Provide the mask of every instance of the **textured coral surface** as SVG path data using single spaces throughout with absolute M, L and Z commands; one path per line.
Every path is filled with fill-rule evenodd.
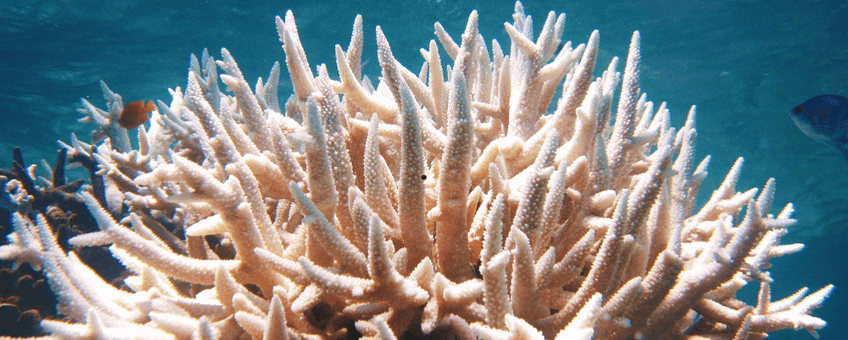
M 43 268 L 65 320 L 44 320 L 40 326 L 54 338 L 308 338 L 617 339 L 758 339 L 777 329 L 804 328 L 813 334 L 826 323 L 810 314 L 830 293 L 832 286 L 771 301 L 769 259 L 801 250 L 802 245 L 779 245 L 791 224 L 792 204 L 772 212 L 773 179 L 762 188 L 736 192 L 735 185 L 743 165 L 740 158 L 703 206 L 694 204 L 710 160 L 693 160 L 696 135 L 694 106 L 683 127 L 673 128 L 665 104 L 653 104 L 639 88 L 640 33 L 634 32 L 622 72 L 617 57 L 596 71 L 599 32 L 578 46 L 561 39 L 566 16 L 550 12 L 539 32 L 517 2 L 512 22 L 504 24 L 511 44 L 488 43 L 477 29 L 477 12 L 470 13 L 465 31 L 455 40 L 436 22 L 436 37 L 422 53 L 423 66 L 408 69 L 393 58 L 389 37 L 376 27 L 380 75 L 362 75 L 364 27 L 357 16 L 347 50 L 336 44 L 337 79 L 332 79 L 325 65 L 309 65 L 291 12 L 276 21 L 294 91 L 283 104 L 277 97 L 280 65 L 250 87 L 227 49 L 218 61 L 206 53 L 192 58 L 186 89 L 171 89 L 172 103 L 159 102 L 148 124 L 139 127 L 136 147 L 118 122 L 125 103 L 103 83 L 106 110 L 83 100 L 85 120 L 98 124 L 91 144 L 74 140 L 66 148 L 70 156 L 93 161 L 92 185 L 68 194 L 87 208 L 100 230 L 71 237 L 72 252 L 61 247 L 45 214 L 24 209 L 33 197 L 25 180 L 7 178 L 4 198 L 15 230 L 0 249 L 0 258 Z M 79 258 L 79 249 L 106 246 L 128 271 L 121 290 Z M 749 283 L 759 284 L 759 301 L 739 301 L 735 293 Z

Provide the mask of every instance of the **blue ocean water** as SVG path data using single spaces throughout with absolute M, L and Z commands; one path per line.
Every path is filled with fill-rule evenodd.
M 831 282 L 838 287 L 828 301 L 813 314 L 830 322 L 820 333 L 822 339 L 840 339 L 847 332 L 848 276 L 843 267 L 848 247 L 848 163 L 839 153 L 804 136 L 789 119 L 788 110 L 810 97 L 827 93 L 848 96 L 848 3 L 841 1 L 698 1 L 615 0 L 602 2 L 576 1 L 524 1 L 525 11 L 540 20 L 551 10 L 567 13 L 564 39 L 583 44 L 594 29 L 600 29 L 600 65 L 606 65 L 613 56 L 625 57 L 632 30 L 642 31 L 642 90 L 655 102 L 667 101 L 676 126 L 681 125 L 690 106 L 698 104 L 698 159 L 711 154 L 710 175 L 701 190 L 708 193 L 715 188 L 738 156 L 746 158 L 738 190 L 762 186 L 770 176 L 777 179 L 774 211 L 792 201 L 799 222 L 784 239 L 784 243 L 803 242 L 808 247 L 799 254 L 773 260 L 772 296 L 780 299 L 807 285 L 814 291 Z M 286 60 L 274 27 L 274 17 L 292 9 L 311 66 L 326 62 L 334 75 L 334 44 L 347 45 L 354 16 L 362 13 L 366 30 L 365 74 L 378 76 L 373 26 L 381 25 L 399 61 L 415 70 L 422 61 L 419 51 L 433 38 L 433 23 L 439 20 L 454 37 L 460 34 L 471 9 L 478 9 L 483 37 L 508 42 L 502 23 L 511 20 L 514 1 L 490 1 L 483 5 L 471 1 L 413 0 L 395 4 L 373 1 L 247 2 L 219 1 L 113 1 L 49 0 L 0 2 L 0 167 L 10 167 L 12 147 L 21 146 L 28 161 L 54 158 L 58 139 L 68 141 L 72 131 L 86 141 L 91 126 L 77 122 L 80 96 L 101 107 L 103 102 L 98 82 L 102 79 L 127 101 L 157 99 L 170 102 L 167 88 L 184 87 L 190 53 L 198 54 L 206 47 L 215 57 L 224 46 L 234 55 L 249 82 L 266 76 L 274 62 Z M 773 333 L 774 339 L 810 339 L 805 331 Z M 281 98 L 286 98 L 292 89 L 284 71 L 280 88 Z

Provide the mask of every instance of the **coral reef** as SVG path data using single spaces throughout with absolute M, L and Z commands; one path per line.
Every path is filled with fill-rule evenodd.
M 75 154 L 68 158 L 68 149 L 60 149 L 54 167 L 45 166 L 49 178 L 36 176 L 36 165 L 28 166 L 24 159 L 22 150 L 16 147 L 13 151 L 12 169 L 0 169 L 0 183 L 5 189 L 0 201 L 0 244 L 6 244 L 5 240 L 13 232 L 12 213 L 22 214 L 31 219 L 38 215 L 43 215 L 51 226 L 51 230 L 64 252 L 72 249 L 67 241 L 73 236 L 97 230 L 97 226 L 80 197 L 75 194 L 82 188 L 84 181 L 79 179 L 68 184 L 65 174 L 66 162 L 84 164 L 89 171 L 93 182 L 97 183 L 96 164 L 92 159 Z M 43 274 L 30 266 L 18 266 L 7 260 L 2 260 L 0 274 L 0 324 L 4 325 L 0 335 L 19 336 L 44 335 L 38 323 L 44 318 L 56 318 L 56 298 L 50 289 Z M 84 262 L 106 278 L 115 279 L 124 269 L 104 247 L 88 247 L 76 250 Z
M 139 125 L 137 149 L 118 122 L 124 107 L 121 97 L 102 84 L 107 111 L 83 100 L 85 120 L 98 124 L 93 145 L 74 140 L 66 149 L 95 161 L 102 182 L 78 194 L 100 229 L 68 240 L 75 247 L 105 246 L 130 272 L 121 290 L 90 269 L 75 252 L 61 249 L 45 215 L 14 212 L 10 244 L 0 247 L 0 258 L 43 267 L 66 321 L 44 320 L 40 326 L 54 338 L 235 339 L 342 338 L 581 339 L 759 339 L 776 330 L 801 327 L 813 334 L 826 323 L 810 314 L 831 293 L 832 285 L 810 294 L 806 288 L 783 300 L 771 301 L 769 259 L 799 251 L 803 245 L 779 245 L 791 224 L 792 205 L 770 214 L 775 183 L 769 179 L 761 190 L 735 191 L 743 160 L 739 159 L 703 207 L 695 204 L 709 159 L 694 166 L 695 107 L 682 128 L 672 128 L 665 104 L 653 105 L 639 89 L 640 35 L 634 32 L 623 72 L 619 72 L 617 57 L 595 78 L 599 38 L 596 30 L 585 44 L 561 43 L 565 16 L 549 13 L 536 39 L 531 18 L 517 2 L 512 22 L 504 25 L 511 40 L 508 56 L 497 40 L 488 47 L 477 28 L 477 12 L 472 13 L 458 43 L 436 22 L 436 40 L 420 52 L 426 61 L 417 74 L 395 61 L 387 36 L 377 27 L 376 36 L 382 76 L 376 87 L 360 70 L 364 35 L 361 17 L 356 18 L 349 48 L 335 47 L 339 79 L 332 80 L 324 64 L 314 74 L 303 50 L 292 12 L 276 21 L 294 91 L 284 104 L 278 100 L 279 63 L 251 89 L 230 52 L 223 48 L 221 60 L 192 57 L 186 90 L 173 89 L 171 103 L 158 102 L 147 126 Z M 736 298 L 737 291 L 753 281 L 760 286 L 759 300 L 749 304 Z M 614 92 L 621 91 L 613 113 Z M 443 54 L 454 63 L 444 67 Z

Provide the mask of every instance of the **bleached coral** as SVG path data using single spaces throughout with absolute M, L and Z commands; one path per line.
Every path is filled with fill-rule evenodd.
M 436 41 L 420 51 L 426 61 L 417 75 L 394 60 L 387 36 L 377 27 L 377 44 L 382 77 L 376 88 L 361 73 L 363 21 L 357 16 L 349 49 L 335 48 L 340 80 L 332 80 L 325 65 L 319 65 L 315 76 L 303 50 L 292 12 L 276 22 L 295 92 L 283 106 L 277 99 L 278 64 L 252 91 L 227 49 L 220 60 L 193 57 L 185 93 L 176 88 L 170 106 L 160 102 L 148 128 L 139 128 L 139 149 L 126 151 L 124 135 L 110 130 L 109 114 L 86 103 L 90 118 L 98 121 L 106 141 L 93 150 L 76 141 L 73 152 L 93 152 L 111 189 L 102 196 L 81 194 L 102 231 L 72 238 L 76 246 L 111 244 L 110 250 L 131 272 L 125 292 L 106 283 L 71 253 L 60 251 L 45 219 L 15 214 L 15 235 L 1 253 L 8 259 L 36 250 L 68 321 L 44 321 L 42 325 L 55 338 L 302 338 L 410 338 L 418 336 L 501 339 L 577 338 L 584 339 L 757 339 L 776 329 L 805 328 L 813 334 L 826 323 L 810 314 L 828 296 L 832 286 L 772 303 L 769 294 L 768 259 L 801 250 L 797 245 L 779 245 L 780 238 L 793 223 L 790 204 L 776 215 L 769 214 L 774 184 L 770 179 L 762 191 L 734 192 L 742 161 L 738 161 L 705 205 L 696 210 L 695 202 L 709 159 L 694 168 L 695 107 L 681 129 L 671 128 L 664 103 L 657 107 L 639 90 L 639 32 L 633 34 L 623 74 L 617 70 L 617 58 L 595 79 L 599 36 L 596 30 L 586 44 L 561 43 L 565 15 L 549 14 L 535 42 L 532 19 L 517 2 L 513 22 L 504 25 L 512 41 L 507 55 L 496 40 L 488 48 L 477 29 L 477 12 L 472 13 L 458 44 L 436 23 L 437 38 L 454 65 L 444 68 Z M 761 282 L 760 301 L 752 307 L 734 297 L 737 291 L 752 280 Z M 104 86 L 111 112 L 120 112 L 120 98 Z M 613 121 L 613 97 L 620 84 L 621 91 Z M 219 90 L 219 77 L 231 95 Z

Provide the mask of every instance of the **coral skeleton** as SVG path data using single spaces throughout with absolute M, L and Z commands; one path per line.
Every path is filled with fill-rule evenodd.
M 595 30 L 584 45 L 561 41 L 566 16 L 550 12 L 536 35 L 532 19 L 517 2 L 512 22 L 504 25 L 511 41 L 508 46 L 484 40 L 478 29 L 478 13 L 472 12 L 458 41 L 436 22 L 436 37 L 421 53 L 425 61 L 417 73 L 397 62 L 390 47 L 391 33 L 375 28 L 381 72 L 377 86 L 361 72 L 364 32 L 361 16 L 356 18 L 349 47 L 335 46 L 338 79 L 331 78 L 326 65 L 309 65 L 292 12 L 275 19 L 294 93 L 283 103 L 278 99 L 279 63 L 251 88 L 229 51 L 222 49 L 220 61 L 208 55 L 192 56 L 186 89 L 171 89 L 171 104 L 159 101 L 147 125 L 139 126 L 137 147 L 117 121 L 124 104 L 103 82 L 106 111 L 83 99 L 85 120 L 98 124 L 93 145 L 74 139 L 67 150 L 96 160 L 103 187 L 101 194 L 87 188 L 75 194 L 87 207 L 100 229 L 69 240 L 76 247 L 106 246 L 128 271 L 123 290 L 108 283 L 81 261 L 74 251 L 62 251 L 45 216 L 15 212 L 8 245 L 0 247 L 0 258 L 43 268 L 65 320 L 43 320 L 40 326 L 54 339 L 342 339 L 347 338 L 400 339 L 453 337 L 463 339 L 758 339 L 780 329 L 804 329 L 814 334 L 827 323 L 811 314 L 831 293 L 833 285 L 774 301 L 770 295 L 769 259 L 800 251 L 803 245 L 780 245 L 780 239 L 794 223 L 792 204 L 772 211 L 774 180 L 767 180 L 762 190 L 735 191 L 742 166 L 741 157 L 703 206 L 695 205 L 710 157 L 695 165 L 695 107 L 681 128 L 672 127 L 665 103 L 654 105 L 639 88 L 640 34 L 634 32 L 622 72 L 616 56 L 597 73 L 599 33 Z M 735 295 L 750 282 L 760 286 L 759 301 L 743 302 Z M 27 200 L 10 180 L 4 198 L 12 207 Z

